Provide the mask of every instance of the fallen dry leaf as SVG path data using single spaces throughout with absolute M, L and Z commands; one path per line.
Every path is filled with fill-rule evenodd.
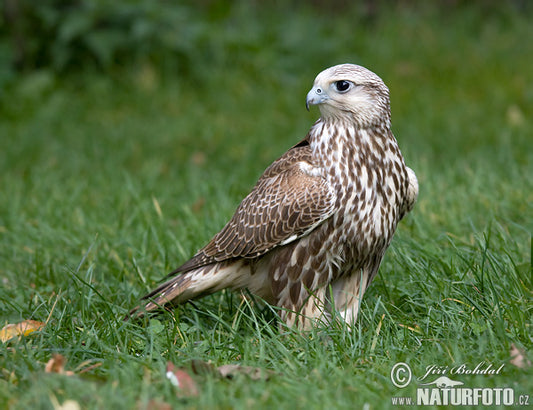
M 237 364 L 229 364 L 227 365 L 223 365 L 217 368 L 217 370 L 223 377 L 228 378 L 232 378 L 238 375 L 245 375 L 256 381 L 259 380 L 268 380 L 274 373 L 273 371 L 249 366 L 244 366 Z
M 253 380 L 267 380 L 276 373 L 274 371 L 250 366 L 243 366 L 239 364 L 229 364 L 216 367 L 211 363 L 200 360 L 191 360 L 191 366 L 192 370 L 195 374 L 202 375 L 209 374 L 225 378 L 232 378 L 238 375 L 245 375 L 249 377 Z
M 67 360 L 63 355 L 59 354 L 54 354 L 52 358 L 49 360 L 45 366 L 45 373 L 56 373 L 65 375 L 70 376 L 74 375 L 74 371 L 67 371 L 64 369 Z
M 27 336 L 33 332 L 41 330 L 45 325 L 45 323 L 33 320 L 26 320 L 16 324 L 8 324 L 0 330 L 0 340 L 4 343 L 16 337 Z
M 198 396 L 199 392 L 196 384 L 189 374 L 184 370 L 180 368 L 176 368 L 174 364 L 169 361 L 166 368 L 166 376 L 174 386 L 178 388 L 177 395 L 179 397 L 189 397 Z
M 527 357 L 524 350 L 517 348 L 513 342 L 511 345 L 510 355 L 511 357 L 510 363 L 519 368 L 526 368 L 531 366 L 531 362 Z

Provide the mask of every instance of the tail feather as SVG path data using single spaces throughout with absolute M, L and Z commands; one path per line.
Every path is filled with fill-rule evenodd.
M 214 292 L 218 290 L 216 284 L 223 278 L 212 278 L 209 281 L 209 277 L 213 277 L 212 271 L 216 270 L 214 264 L 184 273 L 178 274 L 162 284 L 144 296 L 140 299 L 147 302 L 142 303 L 130 311 L 127 318 L 138 318 L 142 317 L 147 313 L 167 306 L 172 307 L 188 301 Z
M 253 291 L 260 295 L 265 294 L 262 290 L 265 280 L 265 276 L 254 270 L 253 276 L 249 261 L 233 260 L 211 264 L 182 273 L 178 274 L 156 288 L 142 298 L 145 302 L 133 309 L 126 318 L 139 318 L 152 311 L 166 307 L 174 307 L 187 301 L 214 293 L 225 288 L 229 288 L 235 290 L 249 287 Z
M 193 275 L 191 272 L 178 275 L 162 284 L 142 298 L 143 301 L 147 301 L 143 309 L 148 312 L 162 307 L 167 304 L 175 305 L 186 302 L 188 300 L 196 297 L 195 289 L 191 288 L 190 286 Z

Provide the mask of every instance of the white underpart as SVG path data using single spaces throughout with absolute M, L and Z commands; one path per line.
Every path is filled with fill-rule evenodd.
M 417 199 L 419 187 L 417 178 L 413 170 L 407 167 L 407 169 L 409 180 L 409 185 L 407 194 L 408 200 L 408 207 L 407 212 L 411 211 Z
M 365 247 L 371 246 L 372 237 L 377 238 L 381 237 L 392 228 L 387 225 L 394 223 L 391 215 L 389 220 L 383 220 L 382 210 L 384 200 L 396 202 L 394 195 L 386 199 L 379 195 L 377 185 L 380 179 L 378 175 L 382 170 L 375 169 L 371 163 L 368 167 L 356 162 L 361 160 L 357 153 L 349 160 L 356 161 L 352 164 L 340 163 L 340 159 L 346 155 L 343 151 L 343 143 L 338 140 L 354 138 L 357 132 L 358 144 L 368 146 L 360 149 L 367 149 L 378 143 L 384 151 L 388 151 L 387 147 L 382 145 L 381 140 L 376 140 L 364 129 L 355 130 L 353 126 L 347 125 L 341 128 L 337 123 L 337 132 L 342 133 L 335 135 L 334 125 L 330 125 L 323 122 L 316 124 L 313 133 L 317 138 L 312 140 L 312 148 L 318 152 L 322 152 L 322 157 L 328 157 L 332 159 L 328 169 L 325 173 L 331 185 L 339 184 L 354 187 L 348 197 L 343 198 L 342 215 L 345 221 L 353 217 L 353 213 L 357 211 L 359 220 L 367 219 L 366 226 L 370 226 L 372 234 L 364 237 Z M 367 272 L 359 271 L 348 275 L 341 280 L 332 282 L 333 296 L 338 313 L 346 323 L 354 323 L 357 317 L 362 297 L 374 272 Z M 344 265 L 344 256 L 336 249 L 327 250 L 327 258 L 330 271 L 335 267 L 341 269 Z M 366 195 L 362 203 L 361 192 L 354 188 L 355 182 L 350 174 L 349 166 L 357 166 L 357 178 Z M 389 188 L 394 193 L 397 189 L 392 176 L 386 175 L 383 181 L 383 191 Z M 338 141 L 332 142 L 333 136 Z M 398 206 L 394 202 L 391 206 Z

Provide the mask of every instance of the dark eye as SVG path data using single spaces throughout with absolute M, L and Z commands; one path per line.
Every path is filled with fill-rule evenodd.
M 341 80 L 336 82 L 335 83 L 335 87 L 340 93 L 345 92 L 349 90 L 351 86 L 351 84 L 349 81 Z

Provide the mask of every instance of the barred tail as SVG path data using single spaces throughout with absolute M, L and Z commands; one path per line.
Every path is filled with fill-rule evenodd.
M 250 284 L 251 273 L 249 265 L 241 260 L 234 260 L 216 263 L 197 268 L 183 273 L 179 273 L 153 290 L 142 298 L 146 303 L 142 304 L 131 310 L 126 319 L 143 317 L 147 313 L 165 307 L 174 307 L 187 301 L 211 294 L 225 288 L 238 289 L 248 287 Z

